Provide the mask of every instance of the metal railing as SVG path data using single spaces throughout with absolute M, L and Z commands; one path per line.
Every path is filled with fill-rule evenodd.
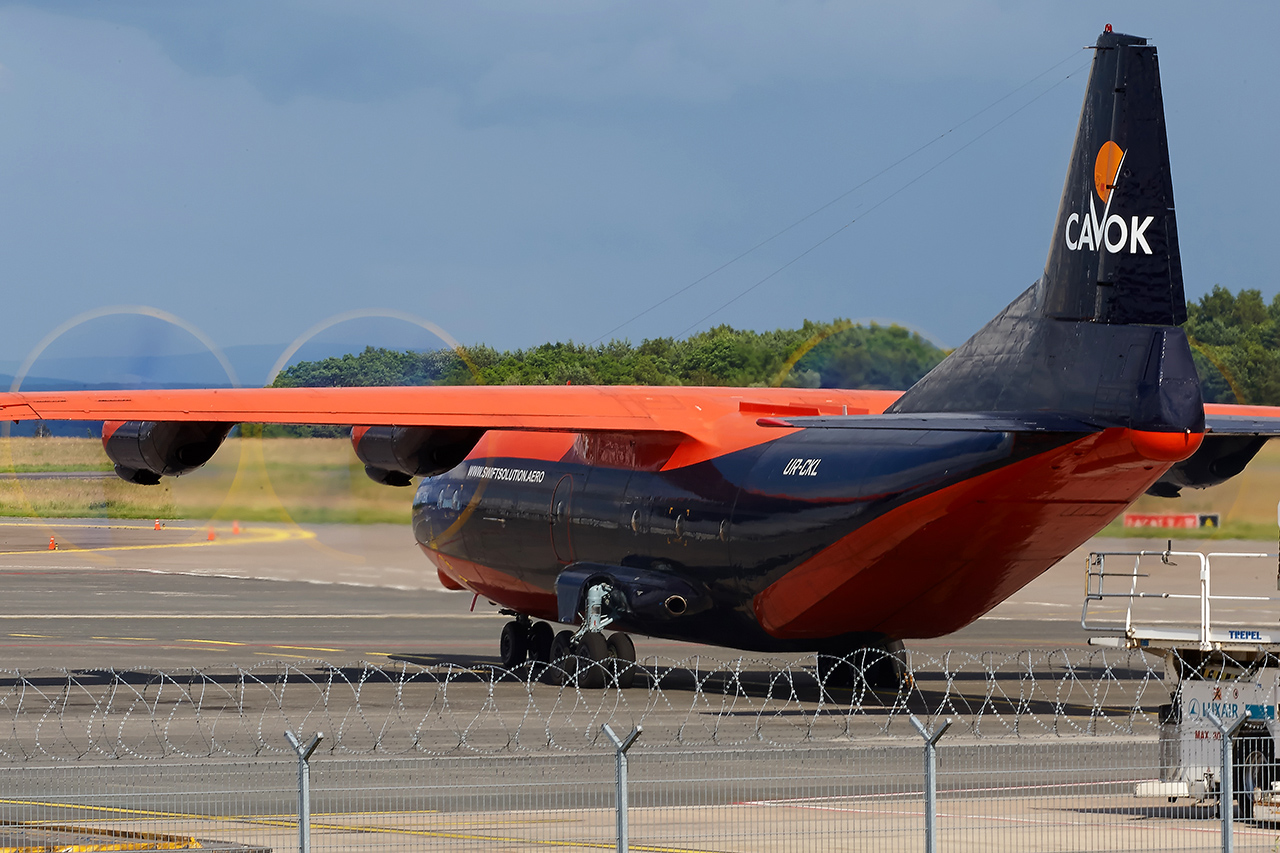
M 1272 603 L 1280 601 L 1276 596 L 1224 595 L 1212 593 L 1212 562 L 1213 558 L 1276 559 L 1277 553 L 1160 551 L 1125 551 L 1093 552 L 1088 555 L 1086 566 L 1086 592 L 1081 614 L 1081 627 L 1090 632 L 1120 633 L 1133 641 L 1150 640 L 1168 643 L 1194 643 L 1201 651 L 1209 651 L 1224 642 L 1254 642 L 1260 644 L 1280 644 L 1280 632 L 1258 630 L 1227 632 L 1213 630 L 1212 602 L 1241 602 Z M 1133 616 L 1134 604 L 1146 600 L 1182 600 L 1199 602 L 1198 626 L 1193 629 L 1146 626 L 1135 626 Z M 1185 593 L 1140 589 L 1153 575 L 1142 570 L 1144 560 L 1158 560 L 1160 565 L 1175 566 L 1174 558 L 1190 559 L 1198 568 L 1198 593 Z M 1117 599 L 1125 602 L 1123 621 L 1101 621 L 1090 614 L 1091 605 Z M 1133 559 L 1127 570 L 1108 571 L 1107 557 Z M 1107 581 L 1121 584 L 1122 591 L 1108 591 Z

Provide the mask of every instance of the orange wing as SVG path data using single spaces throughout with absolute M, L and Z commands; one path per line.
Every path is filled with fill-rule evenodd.
M 426 387 L 292 388 L 0 393 L 0 417 L 12 420 L 72 420 L 379 425 L 570 431 L 667 431 L 696 436 L 729 413 L 740 413 L 753 419 L 768 415 L 822 415 L 879 413 L 900 394 L 895 391 L 845 391 L 818 389 L 649 387 L 621 386 L 434 386 Z

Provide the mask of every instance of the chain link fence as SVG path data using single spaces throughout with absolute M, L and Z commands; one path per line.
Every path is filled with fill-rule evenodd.
M 678 751 L 632 748 L 629 787 L 629 849 L 651 851 L 920 850 L 925 833 L 922 745 L 904 740 L 871 745 Z M 395 850 L 616 849 L 613 755 L 591 753 L 578 756 L 420 756 L 382 759 L 316 757 L 311 768 L 311 850 L 320 851 Z M 1222 849 L 1216 803 L 1153 803 L 1133 798 L 1134 784 L 1160 773 L 1155 742 L 1126 738 L 1077 738 L 1052 742 L 940 744 L 938 749 L 937 850 L 1081 851 Z M 70 763 L 26 765 L 8 769 L 0 783 L 2 831 L 26 831 L 30 848 L 75 835 L 84 849 L 144 849 L 194 846 L 277 851 L 298 849 L 296 764 L 286 759 L 264 758 L 248 761 Z M 1235 849 L 1275 850 L 1280 831 L 1263 824 L 1236 822 Z M 108 847 L 125 840 L 135 847 Z
M 1216 796 L 1171 801 L 1134 796 L 1138 784 L 1170 777 L 1171 753 L 1161 741 L 1158 708 L 1170 702 L 1170 690 L 1142 655 L 1109 650 L 1084 653 L 1032 652 L 1006 656 L 910 656 L 908 676 L 898 691 L 821 684 L 813 657 L 790 664 L 645 661 L 633 689 L 581 689 L 550 671 L 538 674 L 482 669 L 277 664 L 221 671 L 11 673 L 1 680 L 0 848 L 106 850 L 184 849 L 289 850 L 299 849 L 299 761 L 283 732 L 324 736 L 309 764 L 310 850 L 617 849 L 618 829 L 614 745 L 601 729 L 644 730 L 628 754 L 628 849 L 654 851 L 921 850 L 930 839 L 936 850 L 1223 850 L 1222 814 Z M 1231 840 L 1237 850 L 1280 849 L 1280 827 L 1237 813 Z M 913 715 L 931 732 L 950 717 L 955 724 L 937 743 L 933 826 L 928 828 L 924 740 L 910 721 Z

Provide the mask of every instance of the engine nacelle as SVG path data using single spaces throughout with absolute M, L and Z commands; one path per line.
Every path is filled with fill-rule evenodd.
M 1205 436 L 1200 446 L 1192 456 L 1174 465 L 1154 484 L 1147 490 L 1148 494 L 1163 497 L 1177 497 L 1182 489 L 1187 487 L 1201 489 L 1219 484 L 1241 473 L 1268 440 L 1268 436 L 1240 435 L 1216 435 L 1210 434 Z
M 484 429 L 381 426 L 352 427 L 352 442 L 357 456 L 365 465 L 366 474 L 376 482 L 386 485 L 399 486 L 410 486 L 414 476 L 433 476 L 446 472 L 462 462 L 475 446 L 484 433 Z
M 105 452 L 114 464 L 117 475 L 127 481 L 143 485 L 156 485 L 165 476 L 181 476 L 205 464 L 219 448 L 234 424 L 210 422 L 104 422 L 102 435 Z

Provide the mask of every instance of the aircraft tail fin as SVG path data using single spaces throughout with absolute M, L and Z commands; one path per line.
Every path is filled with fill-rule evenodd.
M 1186 317 L 1164 117 L 1156 50 L 1143 39 L 1109 31 L 1099 37 L 1044 274 L 1035 284 L 895 402 L 887 412 L 1056 412 L 1103 424 L 1162 431 L 1203 430 L 1204 416 L 1200 389 L 1186 337 L 1178 326 Z
M 1163 105 L 1156 50 L 1144 39 L 1107 31 L 1099 37 L 1044 274 L 1045 316 L 1114 324 L 1179 325 L 1186 317 Z

